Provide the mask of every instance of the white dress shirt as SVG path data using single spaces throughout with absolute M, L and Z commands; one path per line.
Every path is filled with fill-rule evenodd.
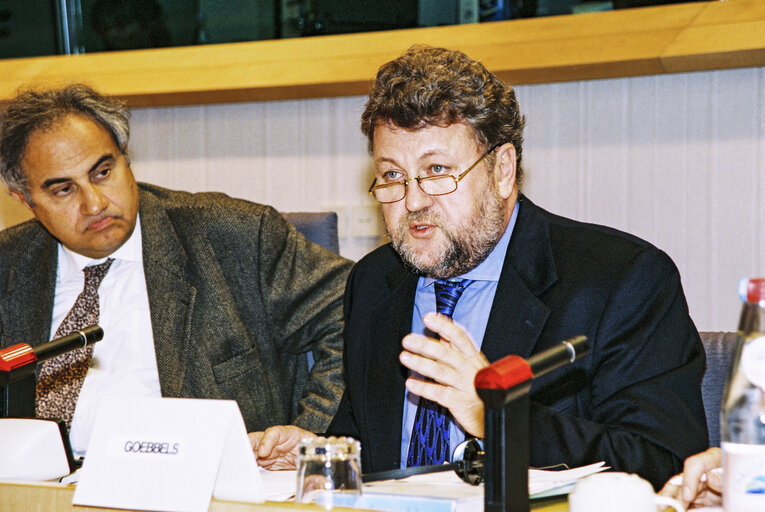
M 104 398 L 118 396 L 142 396 L 161 397 L 158 371 L 155 354 L 148 298 L 143 266 L 140 218 L 129 240 L 110 256 L 114 261 L 99 287 L 100 315 L 99 325 L 104 329 L 104 338 L 94 345 L 93 357 L 77 402 L 70 433 L 70 440 L 75 456 L 83 456 L 86 452 L 99 402 Z M 84 285 L 83 267 L 103 262 L 106 258 L 95 260 L 75 253 L 59 244 L 57 277 L 51 331 L 51 338 L 83 289 Z

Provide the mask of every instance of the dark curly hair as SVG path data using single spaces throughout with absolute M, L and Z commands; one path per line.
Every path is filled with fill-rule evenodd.
M 416 45 L 409 48 L 405 54 L 381 66 L 373 83 L 362 118 L 361 128 L 368 140 L 368 149 L 372 153 L 374 130 L 379 124 L 389 124 L 408 130 L 413 130 L 429 126 L 448 126 L 462 121 L 473 128 L 478 142 L 485 148 L 508 142 L 515 146 L 517 167 L 516 182 L 520 185 L 523 174 L 521 163 L 523 132 L 525 118 L 520 113 L 514 89 L 505 84 L 478 62 L 459 51 Z

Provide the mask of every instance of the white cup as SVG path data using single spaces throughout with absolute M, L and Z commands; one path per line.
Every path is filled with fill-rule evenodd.
M 603 472 L 586 477 L 577 483 L 574 489 L 569 495 L 569 512 L 655 512 L 666 507 L 672 507 L 678 512 L 686 512 L 680 501 L 655 494 L 653 488 L 649 482 L 635 474 L 615 472 Z

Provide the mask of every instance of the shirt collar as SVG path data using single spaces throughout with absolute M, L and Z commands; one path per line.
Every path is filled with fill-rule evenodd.
M 107 257 L 97 259 L 93 259 L 75 252 L 71 250 L 59 243 L 57 283 L 62 283 L 74 279 L 78 279 L 82 277 L 82 270 L 87 266 L 100 263 L 104 261 L 108 258 L 137 262 L 142 262 L 142 241 L 140 225 L 140 216 L 137 216 L 135 229 L 127 241 L 113 253 Z
M 477 266 L 473 269 L 462 275 L 454 277 L 456 279 L 466 279 L 488 281 L 499 281 L 508 245 L 516 222 L 519 209 L 519 202 L 516 201 L 510 220 L 501 238 L 489 255 Z M 430 285 L 437 280 L 429 277 L 425 279 L 425 287 Z

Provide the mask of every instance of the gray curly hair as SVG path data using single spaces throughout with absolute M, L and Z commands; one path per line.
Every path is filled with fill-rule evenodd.
M 29 201 L 29 192 L 26 177 L 21 166 L 30 136 L 37 131 L 48 129 L 57 121 L 70 114 L 78 114 L 86 116 L 97 122 L 107 130 L 122 154 L 130 161 L 127 148 L 129 139 L 129 113 L 123 102 L 103 97 L 88 86 L 80 84 L 74 84 L 60 89 L 36 90 L 29 90 L 22 92 L 9 102 L 0 115 L 0 178 L 9 189 L 21 191 Z

